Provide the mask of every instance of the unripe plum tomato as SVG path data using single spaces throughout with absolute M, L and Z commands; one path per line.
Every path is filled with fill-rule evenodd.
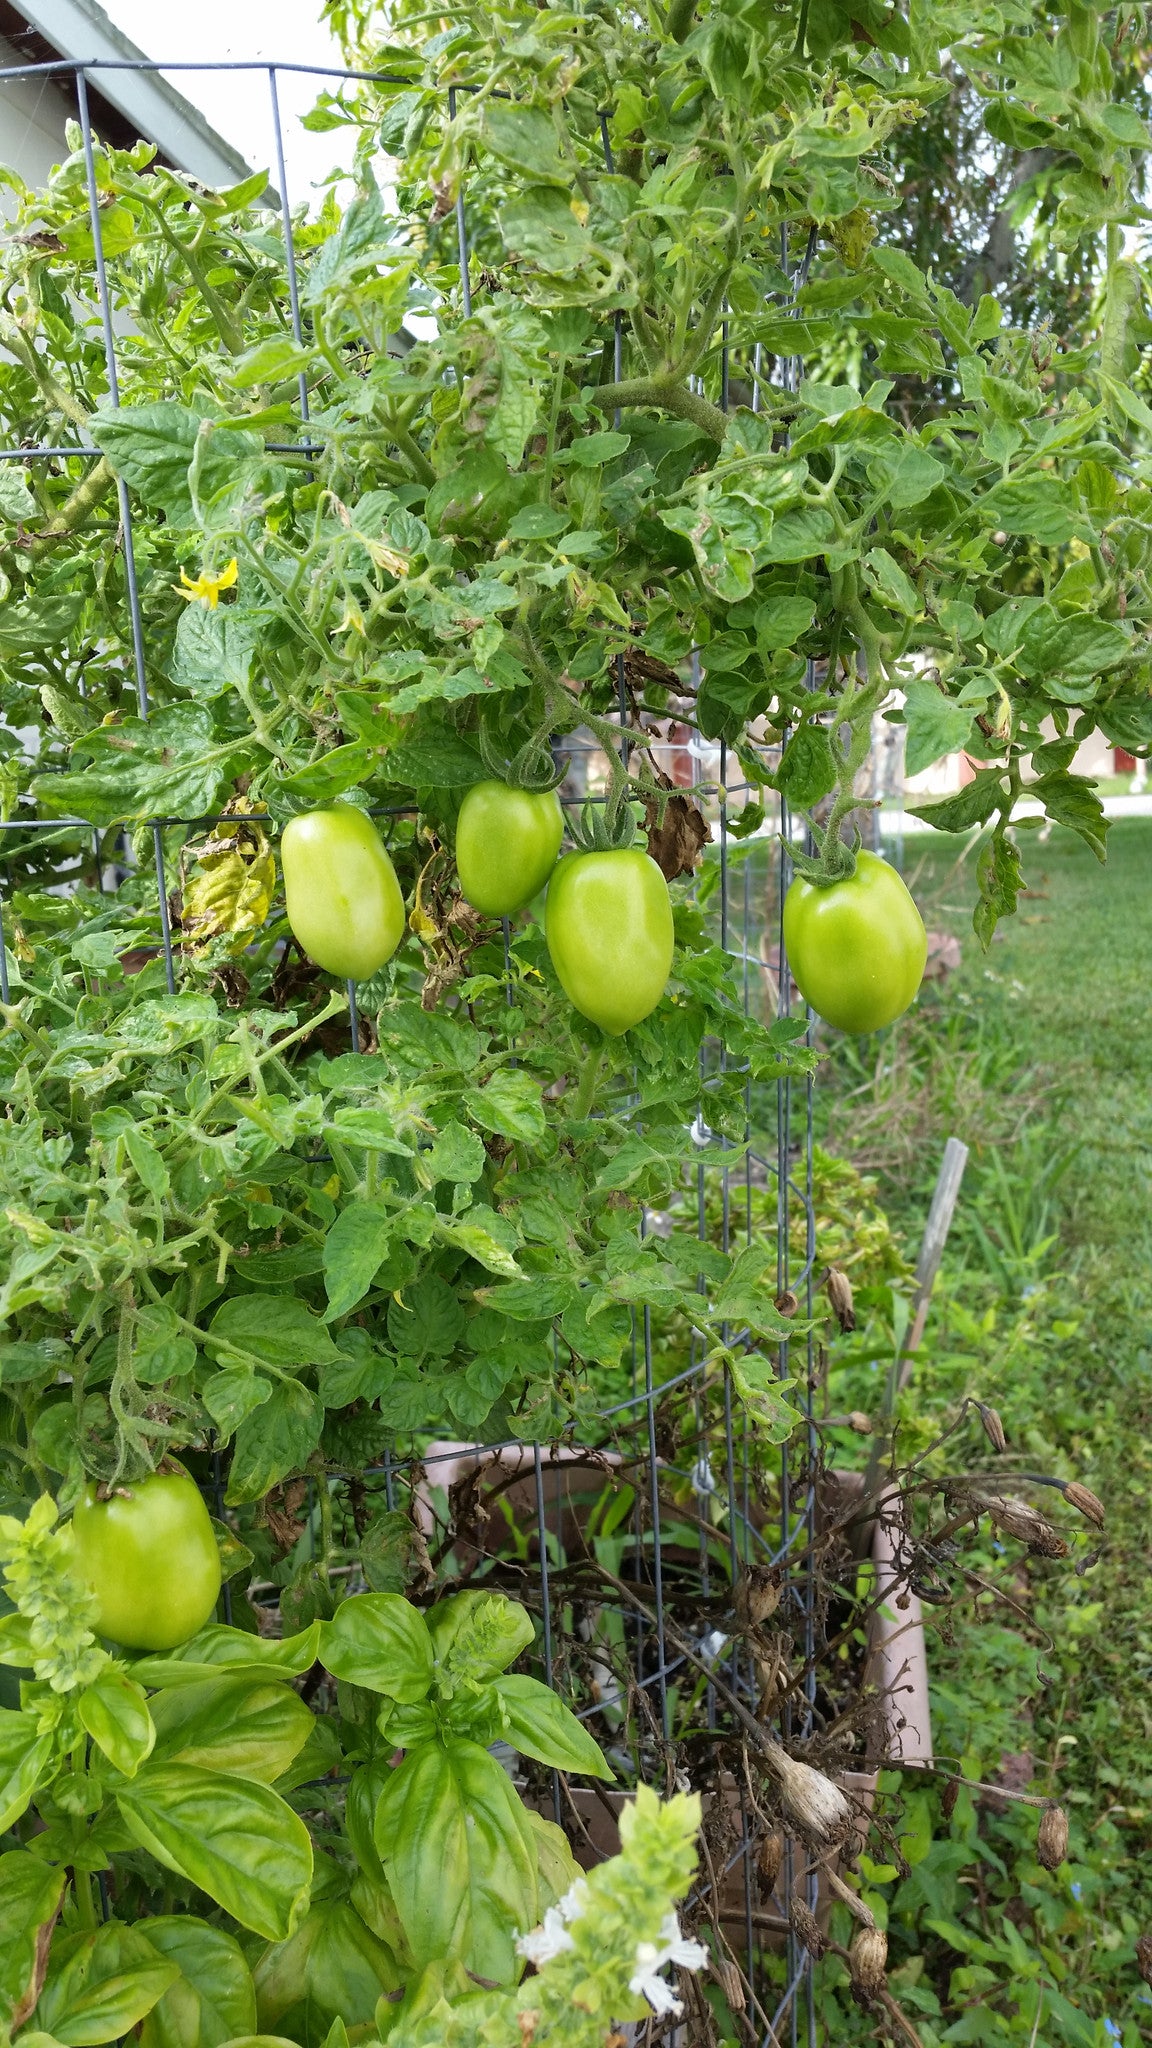
M 920 985 L 927 957 L 927 936 L 919 911 L 901 876 L 879 856 L 860 850 L 853 875 L 822 886 L 797 875 L 786 895 L 783 920 L 784 945 L 795 981 L 805 999 L 822 1019 L 849 1034 L 864 1034 L 892 1022 L 909 1007 Z
M 368 979 L 393 956 L 405 931 L 404 901 L 391 860 L 369 816 L 352 805 L 340 804 L 292 818 L 281 835 L 281 855 L 289 926 L 304 951 L 316 965 L 344 980 Z
M 611 1035 L 620 1035 L 645 1018 L 661 1000 L 671 970 L 674 948 L 673 916 L 667 883 L 657 863 L 644 851 L 633 848 L 568 854 L 557 866 L 549 884 L 545 909 L 545 933 L 551 960 L 566 995 L 578 1011 Z
M 555 866 L 564 830 L 563 812 L 556 791 L 534 792 L 515 788 L 499 780 L 485 780 L 469 788 L 460 807 L 456 831 L 456 859 L 461 888 L 467 901 L 485 916 L 506 917 L 523 908 L 541 889 Z
M 99 1500 L 95 1486 L 89 1483 L 72 1517 L 71 1565 L 74 1575 L 94 1593 L 96 1606 L 93 1625 L 97 1633 L 124 1647 L 156 1652 L 174 1648 L 191 1638 L 212 1618 L 221 1587 L 221 1564 L 216 1537 L 205 1503 L 193 1479 L 181 1468 L 174 1472 L 155 1474 L 116 1491 L 108 1500 Z

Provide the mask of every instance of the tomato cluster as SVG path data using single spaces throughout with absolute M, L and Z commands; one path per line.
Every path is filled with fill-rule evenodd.
M 661 1000 L 671 971 L 674 944 L 671 902 L 663 873 L 646 852 L 633 848 L 573 852 L 559 859 L 565 820 L 555 791 L 528 791 L 491 778 L 471 786 L 461 803 L 456 834 L 457 869 L 464 897 L 486 917 L 512 917 L 547 888 L 544 921 L 548 949 L 559 983 L 575 1009 L 610 1035 L 621 1035 L 648 1016 Z M 876 855 L 860 852 L 852 875 L 828 883 L 795 878 L 785 902 L 783 940 L 803 997 L 824 1020 L 849 1033 L 865 1033 L 895 1020 L 913 1000 L 923 975 L 928 943 L 921 917 L 901 877 Z M 316 964 L 345 979 L 365 979 L 394 954 L 405 929 L 404 903 L 393 865 L 376 829 L 363 810 L 340 804 L 293 819 L 282 834 L 282 854 L 289 925 L 303 949 Z

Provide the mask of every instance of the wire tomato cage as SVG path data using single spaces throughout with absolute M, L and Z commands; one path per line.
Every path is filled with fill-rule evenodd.
M 821 1624 L 814 1569 L 819 1441 L 813 1406 L 818 1364 L 811 1326 L 816 1252 L 812 1082 L 776 1081 L 765 1128 L 754 1128 L 752 1079 L 745 1080 L 746 1145 L 737 1161 L 697 1116 L 695 1186 L 683 1190 L 701 1240 L 715 1233 L 725 1253 L 754 1240 L 758 1205 L 775 1228 L 777 1297 L 808 1315 L 808 1335 L 777 1346 L 777 1377 L 795 1381 L 802 1425 L 777 1455 L 773 1498 L 765 1494 L 771 1469 L 725 1368 L 719 1429 L 705 1406 L 705 1343 L 693 1333 L 687 1363 L 662 1378 L 651 1307 L 631 1310 L 630 1393 L 600 1411 L 606 1443 L 545 1448 L 536 1443 L 393 1445 L 354 1477 L 422 1525 L 429 1547 L 451 1553 L 462 1498 L 474 1505 L 486 1477 L 490 1492 L 468 1535 L 481 1569 L 499 1573 L 508 1560 L 498 1541 L 513 1517 L 500 1501 L 518 1489 L 527 1499 L 515 1589 L 540 1620 L 539 1669 L 584 1718 L 617 1723 L 616 1757 L 632 1749 L 659 1790 L 674 1789 L 685 1733 L 712 1733 L 729 1718 L 732 1700 L 755 1714 L 761 1685 L 749 1650 L 715 1623 L 738 1583 L 759 1566 L 779 1583 L 781 1619 L 801 1648 L 802 1683 L 786 1692 L 777 1720 L 785 1743 L 803 1744 L 815 1727 Z M 711 1924 L 726 1968 L 736 1974 L 748 2038 L 770 2048 L 818 2040 L 812 1957 L 790 1928 L 794 1899 L 816 1908 L 818 1879 L 798 1842 L 785 1839 L 779 1873 L 764 1882 L 756 1867 L 767 1829 L 748 1775 L 728 1779 L 728 1809 L 688 1909 Z M 387 73 L 284 64 L 195 64 L 63 60 L 0 69 L 0 81 L 57 77 L 73 81 L 86 172 L 95 288 L 111 406 L 120 406 L 120 367 L 106 269 L 88 80 L 104 70 L 263 72 L 269 94 L 291 334 L 304 341 L 296 243 L 286 170 L 278 77 L 297 72 L 354 85 L 410 84 Z M 729 801 L 753 786 L 727 777 L 732 751 L 721 742 L 716 787 L 719 943 L 738 968 L 744 1012 L 788 1018 L 793 1002 L 781 920 L 793 827 L 785 799 L 778 802 L 779 847 L 771 849 L 754 893 L 750 858 L 735 872 Z M 131 491 L 116 478 L 134 683 L 140 719 L 150 712 Z M 573 1497 L 563 1477 L 580 1464 L 594 1497 L 578 1533 L 586 1548 L 608 1550 L 618 1563 L 594 1602 L 581 1593 L 571 1562 Z M 166 889 L 166 835 L 221 821 L 210 817 L 149 819 L 166 987 L 175 993 L 179 977 Z M 537 1772 L 546 1802 L 581 1854 L 608 1854 L 588 1824 L 596 1800 L 580 1805 L 559 1773 Z M 0 449 L 0 461 L 98 460 L 101 450 L 84 444 Z M 464 185 L 456 198 L 460 311 L 470 314 L 473 294 Z M 89 820 L 19 815 L 0 824 L 3 832 L 88 833 Z M 270 452 L 320 453 L 312 433 L 307 377 L 299 374 L 299 440 L 269 446 Z M 796 263 L 783 230 L 781 256 L 793 303 L 813 257 L 814 235 Z M 629 714 L 622 654 L 617 669 L 620 742 L 626 751 Z M 684 2041 L 669 2021 L 652 2019 L 636 2038 Z M 12 999 L 0 899 L 0 982 L 5 1003 Z M 362 1044 L 354 984 L 347 986 L 352 1051 Z M 210 1493 L 223 1514 L 223 1457 L 215 1452 Z M 731 404 L 727 327 L 721 353 L 721 405 Z M 621 378 L 622 314 L 615 313 L 615 376 Z M 606 171 L 613 169 L 607 114 L 600 116 Z M 640 1234 L 664 1229 L 663 1217 L 643 1210 Z M 786 388 L 796 388 L 799 362 L 778 363 Z M 445 87 L 449 120 L 464 87 Z M 722 1342 L 739 1349 L 742 1333 L 723 1325 Z M 761 360 L 756 344 L 752 404 L 757 405 Z M 414 808 L 387 812 L 393 831 Z M 675 1396 L 677 1429 L 668 1430 L 668 1402 Z M 97 879 L 105 887 L 96 831 Z

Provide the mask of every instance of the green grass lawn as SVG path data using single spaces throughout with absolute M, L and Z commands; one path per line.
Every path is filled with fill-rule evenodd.
M 1092 1253 L 1123 1245 L 1148 1284 L 1152 1279 L 1152 1210 L 1148 1202 L 1152 1136 L 1152 819 L 1117 822 L 1110 830 L 1106 866 L 1070 833 L 1058 831 L 1042 846 L 1034 833 L 1020 835 L 1028 888 L 1015 917 L 1002 922 L 986 957 L 970 929 L 973 857 L 957 869 L 950 851 L 914 842 L 907 864 L 907 875 L 931 925 L 960 934 L 965 958 L 955 985 L 998 1013 L 998 1024 L 1017 1046 L 1021 1070 L 1043 1066 L 1062 1087 L 1061 1130 L 1081 1145 L 1078 1170 L 1064 1190 L 1062 1223 L 1066 1240 Z
M 935 1884 L 933 1859 L 893 1896 L 893 1913 L 908 1920 L 914 1952 L 896 1974 L 930 2041 L 1099 2044 L 1152 2042 L 1152 1996 L 1134 1968 L 1134 1937 L 1152 1930 L 1152 1213 L 1148 1189 L 1152 1151 L 1152 819 L 1115 824 L 1106 868 L 1070 833 L 1020 834 L 1028 892 L 984 956 L 971 930 L 975 855 L 946 840 L 908 842 L 905 873 L 931 928 L 960 935 L 963 964 L 892 1031 L 866 1042 L 836 1041 L 817 1085 L 817 1115 L 830 1144 L 875 1172 L 881 1198 L 914 1255 L 944 1140 L 955 1131 L 973 1150 L 908 1410 L 908 1427 L 926 1432 L 969 1392 L 996 1403 L 1009 1436 L 1005 1465 L 1082 1481 L 1104 1500 L 1108 1522 L 1094 1562 L 1084 1541 L 1069 1564 L 1028 1560 L 1017 1587 L 1032 1628 L 1005 1627 L 993 1606 L 961 1603 L 952 1640 L 932 1643 L 937 1746 L 995 1775 L 1006 1758 L 1020 1759 L 1031 1788 L 1060 1798 L 1072 1815 L 1073 1849 L 1063 1872 L 1048 1877 L 1033 1861 L 1034 1815 L 958 1814 L 957 1826 L 978 1829 L 981 1859 Z M 1046 1991 L 1037 2031 L 1035 1991 L 1017 2000 L 1013 1986 L 1027 1974 L 1019 1955 L 967 1960 L 938 1931 L 959 1923 L 995 1949 L 1010 1923 L 1021 1932 Z M 1055 1500 L 1062 1525 L 1076 1521 L 1054 1494 L 1019 1488 L 1038 1504 Z M 967 1457 L 995 1464 L 992 1453 L 969 1443 Z

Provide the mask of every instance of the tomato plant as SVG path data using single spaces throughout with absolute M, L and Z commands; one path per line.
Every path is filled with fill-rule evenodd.
M 564 831 L 563 811 L 555 791 L 533 791 L 513 787 L 494 779 L 473 784 L 465 793 L 456 825 L 456 859 L 461 889 L 468 902 L 485 915 L 503 917 L 521 910 L 544 887 L 555 865 Z
M 800 1020 L 757 1018 L 746 988 L 757 972 L 690 880 L 710 828 L 714 873 L 751 850 L 777 797 L 814 823 L 797 897 L 828 914 L 873 886 L 846 841 L 876 715 L 902 723 L 911 770 L 965 749 L 983 765 L 924 816 L 946 832 L 983 828 L 975 924 L 985 944 L 1023 879 L 1012 821 L 1023 793 L 1102 855 L 1106 819 L 1074 756 L 1092 726 L 1137 753 L 1152 748 L 1141 228 L 1147 69 L 1134 20 L 921 7 L 619 10 L 462 2 L 447 33 L 411 0 L 389 9 L 386 62 L 367 6 L 332 0 L 358 73 L 315 117 L 359 130 L 354 189 L 300 225 L 294 287 L 262 175 L 213 195 L 137 150 L 94 146 L 95 216 L 81 134 L 43 194 L 9 180 L 14 229 L 0 250 L 0 406 L 5 448 L 71 451 L 0 465 L 0 814 L 5 830 L 0 1448 L 7 1553 L 0 1877 L 0 2029 L 179 2048 L 271 2030 L 305 2044 L 388 2027 L 401 1997 L 411 2037 L 515 1963 L 514 1928 L 564 1890 L 567 1850 L 513 1793 L 490 1752 L 502 1740 L 532 1766 L 596 1776 L 586 1724 L 545 1688 L 548 1632 L 494 1609 L 486 1664 L 467 1578 L 490 1572 L 542 1605 L 514 1512 L 499 1489 L 413 1477 L 435 1442 L 590 1440 L 599 1459 L 635 1393 L 632 1340 L 639 1318 L 679 1381 L 665 1431 L 747 1424 L 758 1512 L 782 1507 L 777 1453 L 807 1394 L 781 1366 L 806 1321 L 779 1282 L 773 1229 L 709 1232 L 704 1173 L 746 1161 L 749 1210 L 777 1083 L 815 1070 Z M 649 1504 L 618 1491 L 564 1591 L 596 1635 L 565 1640 L 560 1682 L 632 1779 L 705 1755 L 736 1771 L 747 1726 L 718 1663 L 689 1677 L 700 1614 L 682 1630 L 667 1743 L 603 1677 L 646 1590 L 620 1567 L 674 1506 L 677 1555 L 706 1554 L 717 1627 L 768 1664 L 740 1568 L 754 1519 L 702 1460 L 689 1483 L 662 1450 Z M 220 1481 L 226 1590 L 236 1624 L 123 1659 L 96 1643 L 42 1498 L 86 1524 L 180 1450 Z M 551 874 L 546 919 L 498 936 L 485 922 L 554 860 L 557 811 L 537 772 L 569 743 L 604 829 Z M 114 403 L 91 286 L 97 231 L 125 349 Z M 934 1471 L 917 1478 L 914 1536 L 935 1573 Z M 817 1681 L 783 1603 L 779 1663 Z M 993 1513 L 980 1489 L 951 1498 L 946 1526 Z M 473 842 L 498 763 L 517 785 Z M 1025 213 L 1041 261 L 1006 259 Z M 301 378 L 315 403 L 307 438 L 290 427 Z M 662 864 L 624 842 L 641 809 Z M 816 1688 L 851 1720 L 840 1664 Z M 670 746 L 697 781 L 676 788 L 658 764 Z M 359 983 L 353 1050 L 346 1002 L 329 975 Z M 134 585 L 119 516 L 121 485 L 133 514 Z M 988 167 L 959 203 L 956 162 Z
M 638 848 L 572 853 L 559 864 L 550 883 L 545 913 L 548 950 L 560 983 L 576 1009 L 611 1035 L 621 1035 L 648 1016 L 663 996 L 672 966 L 674 943 L 673 919 L 666 881 L 655 862 Z
M 221 1587 L 221 1566 L 215 1533 L 198 1486 L 184 1470 L 160 1472 L 113 1490 L 106 1500 L 91 1483 L 77 1503 L 71 1523 L 74 1573 L 95 1597 L 93 1624 L 97 1633 L 126 1648 L 155 1651 L 174 1648 L 198 1632 L 213 1615 Z
M 854 873 L 823 885 L 798 875 L 789 888 L 784 907 L 784 941 L 793 975 L 806 1001 L 824 1020 L 849 1033 L 865 1033 L 891 1023 L 909 1007 L 920 985 L 927 956 L 927 937 L 921 916 L 901 876 L 881 858 L 863 851 L 856 853 Z

